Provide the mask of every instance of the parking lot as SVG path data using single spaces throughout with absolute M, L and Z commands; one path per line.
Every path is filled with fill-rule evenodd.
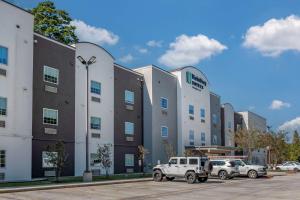
M 257 200 L 262 199 L 266 200 L 283 199 L 300 199 L 300 173 L 296 174 L 284 176 L 277 176 L 273 178 L 261 178 L 253 180 L 246 178 L 238 178 L 231 180 L 222 181 L 217 179 L 211 179 L 206 183 L 188 184 L 182 180 L 170 182 L 161 182 L 159 183 L 151 181 L 136 183 L 131 183 L 111 185 L 73 188 L 57 189 L 52 190 L 36 191 L 16 193 L 0 194 L 0 199 L 14 199 L 23 200 L 32 199 L 36 200 L 57 199 L 75 200 L 88 199 L 129 199 L 131 200 L 140 199 L 203 199 L 207 200 L 226 199 L 231 200 L 235 199 L 242 200 L 254 199 Z

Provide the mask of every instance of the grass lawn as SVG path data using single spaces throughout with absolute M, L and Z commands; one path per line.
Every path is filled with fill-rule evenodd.
M 14 187 L 35 186 L 47 185 L 56 184 L 77 183 L 83 182 L 82 181 L 82 177 L 60 177 L 59 182 L 56 182 L 54 177 L 52 177 L 47 179 L 34 181 L 22 182 L 10 182 L 0 183 L 0 188 Z M 94 176 L 93 178 L 93 182 L 98 181 L 118 180 L 130 179 L 139 178 L 147 178 L 153 176 L 150 174 L 146 174 L 144 175 L 140 173 L 138 174 L 125 174 L 111 175 L 107 178 L 104 176 Z

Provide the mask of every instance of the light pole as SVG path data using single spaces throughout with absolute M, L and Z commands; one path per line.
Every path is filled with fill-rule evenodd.
M 85 65 L 87 73 L 87 80 L 86 84 L 87 88 L 87 94 L 86 98 L 87 102 L 86 111 L 86 168 L 83 174 L 83 181 L 86 182 L 91 182 L 92 180 L 92 174 L 89 168 L 89 66 L 96 62 L 96 58 L 97 57 L 93 56 L 87 61 L 80 56 L 77 56 L 77 59 L 84 65 Z

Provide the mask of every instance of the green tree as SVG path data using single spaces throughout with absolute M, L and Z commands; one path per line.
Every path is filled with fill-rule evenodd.
M 98 145 L 97 154 L 97 159 L 104 169 L 105 169 L 106 173 L 106 177 L 108 178 L 109 174 L 109 170 L 112 164 L 111 155 L 111 149 L 112 145 L 110 144 L 105 144 L 102 146 Z
M 293 139 L 292 143 L 288 145 L 288 159 L 291 160 L 296 161 L 300 155 L 300 139 L 299 135 L 297 131 L 295 131 L 293 135 Z
M 61 176 L 61 172 L 62 172 L 67 163 L 68 158 L 68 154 L 65 151 L 65 147 L 63 142 L 61 141 L 60 141 L 54 145 L 50 146 L 50 145 L 47 146 L 47 150 L 46 154 L 48 158 L 47 163 L 47 165 L 52 166 L 55 170 L 56 182 L 59 182 L 59 177 Z
M 75 36 L 75 31 L 76 27 L 71 25 L 70 23 L 72 20 L 68 13 L 65 11 L 56 9 L 56 8 L 53 2 L 49 1 L 43 1 L 36 6 L 38 7 L 33 8 L 31 11 L 34 16 L 34 31 L 48 37 L 69 45 L 78 42 L 78 39 L 76 35 Z
M 144 176 L 145 171 L 144 168 L 145 168 L 145 164 L 144 163 L 146 155 L 149 154 L 148 148 L 147 150 L 143 145 L 139 145 L 137 151 L 139 161 L 140 159 L 141 169 Z

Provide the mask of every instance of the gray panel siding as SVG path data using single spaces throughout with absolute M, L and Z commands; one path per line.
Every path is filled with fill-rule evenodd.
M 210 98 L 211 122 L 211 144 L 214 145 L 222 145 L 221 138 L 221 106 L 220 97 L 213 94 L 210 94 Z M 213 121 L 213 114 L 217 115 L 217 120 L 218 118 L 217 124 L 214 124 Z M 217 144 L 214 144 L 213 142 L 213 138 L 215 134 L 217 137 Z

